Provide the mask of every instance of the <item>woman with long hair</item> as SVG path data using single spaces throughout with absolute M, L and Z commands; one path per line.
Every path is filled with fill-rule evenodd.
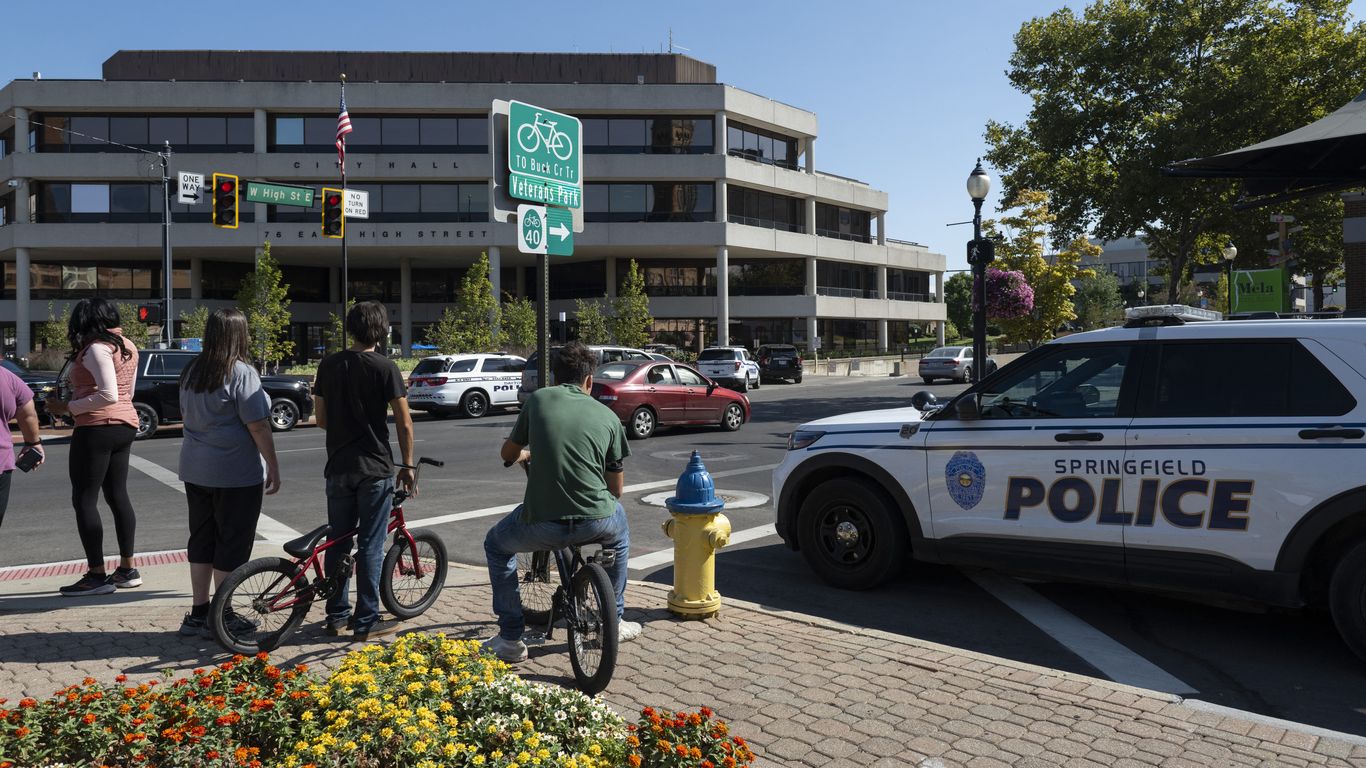
M 138 353 L 134 344 L 123 336 L 116 306 L 101 297 L 80 300 L 72 309 L 68 324 L 68 340 L 72 348 L 67 369 L 72 400 L 48 399 L 48 413 L 74 416 L 76 424 L 70 444 L 69 471 L 78 532 L 87 559 L 88 571 L 78 582 L 60 589 L 63 596 L 107 595 L 116 589 L 141 586 L 140 573 L 133 567 L 135 516 L 126 488 L 129 460 L 138 421 L 131 399 L 138 366 Z M 97 504 L 101 489 L 112 512 L 121 562 L 112 575 L 106 573 L 103 549 L 103 528 Z
M 246 317 L 236 309 L 218 309 L 206 321 L 202 352 L 181 373 L 179 397 L 185 435 L 180 452 L 179 478 L 184 482 L 188 505 L 190 534 L 187 548 L 192 590 L 192 605 L 179 630 L 182 635 L 191 636 L 207 632 L 211 577 L 215 585 L 221 584 L 230 572 L 250 559 L 264 494 L 275 494 L 281 483 L 269 419 L 271 404 L 255 369 L 250 365 L 249 336 Z M 249 620 L 233 615 L 225 620 L 240 624 Z M 250 627 L 233 626 L 234 631 L 250 631 Z

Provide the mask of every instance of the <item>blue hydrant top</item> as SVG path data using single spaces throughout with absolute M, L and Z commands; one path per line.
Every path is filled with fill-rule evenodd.
M 713 514 L 722 509 L 725 501 L 715 496 L 713 480 L 703 464 L 699 451 L 693 451 L 688 464 L 678 481 L 676 487 L 676 495 L 666 500 L 666 506 L 672 513 L 689 514 Z

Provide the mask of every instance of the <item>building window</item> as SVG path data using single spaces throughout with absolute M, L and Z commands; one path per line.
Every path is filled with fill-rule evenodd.
M 802 295 L 805 291 L 805 265 L 803 259 L 732 259 L 728 266 L 728 291 L 731 296 Z
M 871 212 L 820 203 L 816 204 L 816 234 L 822 236 L 868 243 L 872 241 Z
M 586 153 L 607 154 L 708 154 L 714 152 L 713 123 L 710 117 L 675 117 L 671 116 L 645 117 L 592 117 L 583 119 L 583 145 Z
M 700 259 L 650 259 L 636 260 L 644 279 L 646 296 L 655 297 L 704 296 L 716 296 L 716 264 L 714 260 Z M 616 259 L 617 292 L 622 291 L 630 263 L 630 259 Z
M 584 188 L 584 215 L 587 222 L 703 222 L 714 220 L 714 185 L 700 184 L 661 182 L 652 184 L 638 183 L 587 183 Z
M 455 116 L 367 115 L 349 113 L 353 131 L 346 139 L 348 151 L 364 153 L 398 152 L 409 153 L 486 153 L 488 149 L 488 121 L 484 116 Z M 335 152 L 336 114 L 322 115 L 279 115 L 270 117 L 268 136 L 269 152 Z
M 840 352 L 872 353 L 878 351 L 877 320 L 830 319 L 817 319 L 817 334 L 821 339 L 823 353 Z
M 32 219 L 38 223 L 158 223 L 162 222 L 163 191 L 160 184 L 134 183 L 67 183 L 35 182 L 31 187 Z M 208 223 L 211 218 L 211 207 L 204 204 L 193 206 L 178 203 L 173 199 L 170 204 L 173 223 Z M 254 208 L 248 204 L 239 207 L 239 220 L 245 223 L 254 222 Z
M 794 232 L 803 232 L 805 225 L 805 205 L 802 199 L 734 185 L 728 185 L 728 222 Z
M 772 164 L 791 169 L 797 169 L 799 155 L 797 139 L 732 121 L 727 122 L 727 154 L 768 164 Z
M 115 300 L 160 298 L 164 291 L 162 266 L 160 262 L 125 263 L 86 262 L 69 264 L 37 263 L 30 264 L 30 298 L 39 300 L 72 301 L 96 296 Z M 189 264 L 176 264 L 172 274 L 173 298 L 189 298 Z M 17 273 L 15 262 L 6 262 L 4 268 L 5 296 L 13 298 L 16 289 Z
M 818 295 L 852 298 L 878 298 L 877 285 L 877 268 L 841 262 L 817 261 L 817 286 L 816 291 Z
M 288 298 L 294 302 L 328 302 L 330 297 L 329 283 L 330 275 L 327 267 L 310 267 L 281 265 L 281 282 L 288 286 Z
M 729 329 L 729 339 L 731 344 L 744 346 L 753 350 L 764 344 L 790 344 L 795 343 L 799 324 L 804 325 L 805 321 L 794 318 L 766 318 L 762 319 L 731 319 Z
M 550 270 L 550 300 L 586 298 L 600 298 L 606 295 L 606 274 L 604 261 L 595 261 L 566 264 L 552 264 Z
M 888 268 L 887 287 L 888 294 L 886 298 L 896 301 L 912 301 L 927 302 L 934 301 L 929 289 L 929 275 L 926 273 L 894 268 Z
M 348 188 L 369 192 L 369 221 L 379 223 L 427 222 L 487 222 L 489 218 L 488 187 L 486 183 L 436 184 L 395 183 L 391 184 L 348 184 Z M 321 222 L 321 195 L 315 195 L 313 207 L 309 208 L 293 206 L 267 206 L 267 222 Z
M 176 153 L 246 153 L 254 151 L 254 118 L 250 115 L 69 115 L 39 114 L 31 118 L 38 126 L 32 135 L 31 148 L 37 152 L 130 152 L 139 150 L 160 151 L 168 141 Z

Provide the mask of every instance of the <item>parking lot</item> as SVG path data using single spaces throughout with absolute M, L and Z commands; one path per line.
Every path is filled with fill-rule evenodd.
M 865 593 L 832 591 L 814 577 L 800 555 L 785 548 L 772 531 L 771 470 L 782 458 L 787 433 L 804 421 L 838 413 L 901 406 L 920 388 L 945 396 L 961 390 L 961 384 L 922 385 L 918 379 L 808 376 L 802 384 L 770 384 L 752 393 L 754 420 L 733 434 L 711 429 L 672 429 L 631 444 L 625 503 L 632 526 L 632 578 L 667 583 L 672 580 L 671 545 L 659 526 L 668 513 L 645 498 L 670 491 L 692 450 L 700 451 L 722 495 L 732 500 L 725 512 L 736 534 L 717 560 L 717 584 L 724 596 L 1060 669 L 1116 679 L 1273 716 L 1366 735 L 1366 668 L 1343 646 L 1326 614 L 1249 613 L 1144 594 L 1081 585 L 1025 583 L 993 574 L 916 563 L 891 584 Z M 521 499 L 523 473 L 503 468 L 496 452 L 515 418 L 515 411 L 473 420 L 416 419 L 417 454 L 446 460 L 444 469 L 424 468 L 420 497 L 408 505 L 409 520 L 441 533 L 456 561 L 481 565 L 483 531 Z M 38 474 L 17 476 L 0 539 L 0 567 L 73 560 L 81 557 L 69 501 L 64 439 L 50 440 L 49 462 Z M 285 484 L 279 495 L 267 498 L 257 555 L 270 552 L 274 542 L 319 525 L 325 518 L 322 494 L 323 433 L 307 425 L 275 437 Z M 155 438 L 137 444 L 129 491 L 139 512 L 138 548 L 142 553 L 184 548 L 185 499 L 174 487 L 180 437 L 178 428 L 164 428 Z

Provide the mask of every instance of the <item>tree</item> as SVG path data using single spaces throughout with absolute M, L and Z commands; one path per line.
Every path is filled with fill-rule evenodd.
M 654 322 L 649 309 L 649 299 L 645 292 L 644 275 L 637 262 L 631 258 L 619 295 L 612 301 L 613 315 L 610 324 L 617 344 L 629 347 L 642 347 L 651 341 L 651 332 Z
M 268 240 L 263 246 L 261 255 L 257 258 L 254 270 L 244 277 L 237 295 L 238 308 L 246 317 L 249 329 L 252 353 L 259 367 L 264 370 L 271 364 L 275 364 L 293 352 L 294 344 L 287 336 L 291 319 L 288 295 L 289 285 L 282 283 L 282 274 L 278 264 L 272 257 L 270 244 Z
M 498 341 L 496 328 L 499 324 L 499 308 L 489 275 L 489 261 L 486 253 L 481 253 L 464 275 L 455 303 L 451 340 L 461 352 L 482 352 L 495 351 Z
M 1012 318 L 993 318 L 1009 341 L 1024 342 L 1033 347 L 1051 338 L 1059 327 L 1075 318 L 1072 296 L 1075 291 L 1072 281 L 1092 275 L 1092 271 L 1079 266 L 1082 257 L 1098 255 L 1101 249 L 1082 237 L 1077 237 L 1050 258 L 1045 258 L 1045 242 L 1056 217 L 1050 210 L 1048 194 L 1033 190 L 1022 190 L 1006 200 L 1019 207 L 1017 214 L 986 222 L 987 234 L 994 235 L 1004 228 L 1005 239 L 997 244 L 995 267 L 1002 270 L 1019 271 L 1033 290 L 1033 309 L 1029 314 Z
M 1223 244 L 1231 238 L 1252 256 L 1259 250 L 1266 212 L 1235 213 L 1232 207 L 1238 186 L 1230 180 L 1192 180 L 1163 177 L 1160 168 L 1174 161 L 1224 152 L 1267 139 L 1315 120 L 1353 97 L 1359 88 L 1357 74 L 1366 62 L 1366 29 L 1352 23 L 1347 0 L 1224 0 L 1198 3 L 1163 0 L 1096 0 L 1079 16 L 1068 8 L 1026 22 L 1017 33 L 1008 75 L 1014 87 L 1032 98 L 1032 110 L 1022 125 L 988 122 L 989 160 L 1001 171 L 1006 200 L 1029 188 L 1049 192 L 1058 218 L 1051 226 L 1055 241 L 1067 241 L 1090 232 L 1104 240 L 1140 235 L 1154 257 L 1168 264 L 1168 301 L 1174 301 L 1195 263 L 1218 262 Z
M 969 273 L 959 272 L 946 279 L 944 288 L 946 309 L 948 321 L 959 329 L 972 327 L 972 296 L 973 278 Z
M 201 305 L 189 312 L 181 312 L 179 318 L 182 323 L 182 333 L 185 338 L 203 338 L 206 324 L 210 313 L 206 306 Z
M 67 335 L 71 309 L 69 304 L 63 305 L 61 312 L 57 313 L 53 302 L 48 303 L 48 315 L 50 319 L 40 325 L 35 341 L 42 346 L 44 350 L 59 350 L 65 352 L 69 351 L 70 346 Z
M 1212 294 L 1209 308 L 1221 312 L 1229 312 L 1232 306 L 1230 302 L 1228 275 L 1225 272 L 1220 274 L 1212 289 Z
M 1117 277 L 1109 271 L 1096 271 L 1090 276 L 1081 278 L 1078 282 L 1073 299 L 1075 315 L 1082 330 L 1091 330 L 1119 324 L 1123 317 L 1124 302 Z
M 606 300 L 604 296 L 602 301 L 597 300 L 576 299 L 576 318 L 578 322 L 578 336 L 577 340 L 584 344 L 606 344 L 611 342 L 611 337 L 608 318 L 602 313 L 602 307 Z
M 1344 263 L 1344 250 L 1342 225 L 1343 201 L 1337 194 L 1329 194 L 1297 202 L 1284 208 L 1296 217 L 1296 226 L 1302 229 L 1290 236 L 1290 252 L 1296 263 L 1296 271 L 1309 277 L 1311 281 L 1312 304 L 1315 309 L 1323 309 L 1325 300 L 1324 287 L 1336 284 L 1341 279 Z
M 349 346 L 347 333 L 345 327 L 345 317 L 356 304 L 356 299 L 348 297 L 343 315 L 339 317 L 336 312 L 329 312 L 328 324 L 323 330 L 323 337 L 324 353 L 329 354 L 344 350 Z
M 526 354 L 537 346 L 537 328 L 536 305 L 528 299 L 524 297 L 507 301 L 502 305 L 501 314 L 500 332 L 504 346 L 510 351 L 519 354 Z
M 436 347 L 440 354 L 455 354 L 468 351 L 463 345 L 463 336 L 458 309 L 452 306 L 445 309 L 436 323 L 429 327 L 426 336 L 427 342 Z

